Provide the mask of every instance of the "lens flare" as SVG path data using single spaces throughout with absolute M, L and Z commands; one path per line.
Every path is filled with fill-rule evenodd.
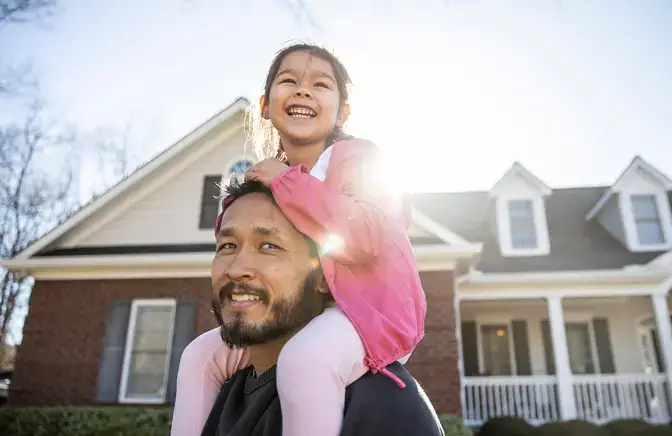
M 320 245 L 321 254 L 327 254 L 341 251 L 344 246 L 344 240 L 339 235 L 333 234 L 328 234 L 324 239 Z

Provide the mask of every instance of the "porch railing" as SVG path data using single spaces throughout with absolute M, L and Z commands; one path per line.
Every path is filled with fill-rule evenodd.
M 599 374 L 595 375 L 573 375 L 573 388 L 578 418 L 599 423 L 619 419 L 643 419 L 652 423 L 667 423 L 670 419 L 669 407 L 670 403 L 666 389 L 665 374 Z
M 536 424 L 560 419 L 560 413 L 556 395 L 557 387 L 555 376 L 506 376 L 496 377 L 464 377 L 462 382 L 464 394 L 463 419 L 467 425 L 480 425 L 492 417 L 501 416 L 519 416 L 531 423 Z

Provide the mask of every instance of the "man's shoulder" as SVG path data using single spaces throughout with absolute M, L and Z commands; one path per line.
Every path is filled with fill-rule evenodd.
M 444 435 L 436 412 L 422 389 L 406 369 L 400 364 L 396 362 L 386 368 L 401 379 L 407 386 L 402 389 L 395 382 L 385 375 L 368 373 L 351 385 L 346 390 L 345 409 L 342 436 L 385 435 L 393 436 L 397 435 L 440 436 Z

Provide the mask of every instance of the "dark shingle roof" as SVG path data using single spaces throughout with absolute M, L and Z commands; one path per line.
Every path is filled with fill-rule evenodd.
M 597 201 L 608 187 L 587 187 L 580 188 L 554 189 L 552 193 L 546 200 L 546 208 L 551 250 L 548 256 L 505 257 L 500 254 L 496 233 L 493 201 L 489 200 L 487 192 L 444 193 L 418 194 L 414 196 L 414 205 L 431 218 L 468 240 L 475 242 L 483 242 L 484 246 L 481 258 L 476 268 L 482 271 L 491 273 L 616 269 L 629 265 L 647 263 L 664 252 L 634 253 L 608 233 L 596 220 L 585 222 L 585 215 Z M 672 191 L 668 197 L 672 205 Z

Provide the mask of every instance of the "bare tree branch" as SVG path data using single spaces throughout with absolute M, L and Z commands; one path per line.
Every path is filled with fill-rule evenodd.
M 304 23 L 310 27 L 317 32 L 322 33 L 323 31 L 322 29 L 314 18 L 313 14 L 305 0 L 281 0 L 290 10 L 294 16 L 295 21 L 300 24 L 304 24 Z
M 0 0 L 0 23 L 24 23 L 28 22 L 39 21 L 52 16 L 55 8 L 59 0 Z

